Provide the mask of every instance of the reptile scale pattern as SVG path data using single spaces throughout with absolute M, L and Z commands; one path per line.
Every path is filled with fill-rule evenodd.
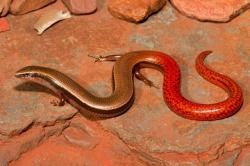
M 28 66 L 23 68 L 16 72 L 16 77 L 26 79 L 40 83 L 57 92 L 60 98 L 62 98 L 83 112 L 87 112 L 95 116 L 102 117 L 113 117 L 121 114 L 127 111 L 133 103 L 134 99 L 134 93 L 133 76 L 135 72 L 135 66 L 139 66 L 138 69 L 145 67 L 151 67 L 159 70 L 164 74 L 163 90 L 165 102 L 173 112 L 185 118 L 196 120 L 203 120 L 207 121 L 220 119 L 228 117 L 232 115 L 238 111 L 242 105 L 243 101 L 243 96 L 241 88 L 239 87 L 237 83 L 228 77 L 215 72 L 208 68 L 203 63 L 204 58 L 212 52 L 210 51 L 203 52 L 196 58 L 196 69 L 202 77 L 225 90 L 228 94 L 228 98 L 222 102 L 211 104 L 202 104 L 193 102 L 186 99 L 181 95 L 180 86 L 181 75 L 179 67 L 175 60 L 170 56 L 161 52 L 153 51 L 135 51 L 119 55 L 115 55 L 117 59 L 114 65 L 113 72 L 113 83 L 114 91 L 110 96 L 102 98 L 93 95 L 86 90 L 66 75 L 56 70 L 39 66 Z M 105 62 L 105 57 L 99 57 L 102 58 Z

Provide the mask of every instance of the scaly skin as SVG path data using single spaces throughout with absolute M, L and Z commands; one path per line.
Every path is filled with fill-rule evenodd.
M 207 68 L 203 63 L 204 58 L 212 51 L 207 51 L 203 52 L 197 57 L 196 64 L 197 71 L 207 80 L 219 86 L 227 92 L 229 96 L 225 101 L 213 104 L 201 104 L 189 101 L 183 97 L 180 91 L 180 80 L 181 76 L 179 67 L 173 58 L 163 53 L 154 51 L 135 51 L 120 55 L 116 55 L 98 58 L 97 61 L 116 60 L 113 70 L 114 88 L 112 95 L 104 98 L 96 97 L 83 88 L 70 78 L 58 71 L 48 68 L 36 66 L 31 66 L 25 67 L 16 72 L 16 77 L 22 78 L 38 82 L 47 86 L 58 93 L 62 102 L 66 100 L 81 111 L 86 112 L 101 117 L 113 117 L 121 114 L 128 110 L 134 101 L 133 73 L 139 73 L 140 68 L 146 67 L 155 68 L 161 71 L 164 76 L 163 89 L 165 101 L 172 111 L 181 116 L 189 119 L 198 120 L 215 120 L 225 118 L 232 115 L 239 110 L 243 102 L 243 97 L 241 88 L 231 79 L 223 75 L 217 73 Z M 146 80 L 149 85 L 152 85 L 150 81 Z
M 180 74 L 178 66 L 173 62 L 170 64 L 165 64 L 170 62 L 164 61 L 162 65 L 167 66 L 164 71 L 165 75 L 163 88 L 165 100 L 169 107 L 176 113 L 184 117 L 189 119 L 200 120 L 215 120 L 225 118 L 232 115 L 238 111 L 242 105 L 243 99 L 242 91 L 238 84 L 234 81 L 228 77 L 215 72 L 207 68 L 203 63 L 204 58 L 212 51 L 205 51 L 198 56 L 196 60 L 196 68 L 200 75 L 207 80 L 212 83 L 222 88 L 228 93 L 229 97 L 224 101 L 218 103 L 212 104 L 201 104 L 192 102 L 186 99 L 181 95 L 180 90 Z M 167 68 L 171 68 L 171 70 L 167 70 Z

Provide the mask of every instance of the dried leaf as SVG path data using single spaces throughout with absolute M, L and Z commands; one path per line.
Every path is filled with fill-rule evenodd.
M 68 12 L 64 12 L 60 10 L 54 10 L 49 12 L 48 12 L 40 17 L 40 19 L 35 23 L 34 28 L 35 29 L 37 30 L 39 35 L 40 35 L 48 28 L 57 22 L 71 17 L 70 13 Z

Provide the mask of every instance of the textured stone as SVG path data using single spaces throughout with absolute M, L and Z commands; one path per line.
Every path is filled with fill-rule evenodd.
M 114 135 L 108 133 L 103 130 L 94 122 L 88 120 L 83 117 L 71 119 L 71 126 L 66 129 L 61 136 L 57 137 L 51 137 L 45 141 L 41 143 L 38 147 L 22 155 L 18 161 L 14 161 L 10 163 L 10 166 L 27 165 L 64 165 L 68 166 L 73 165 L 136 165 L 140 166 L 145 165 L 136 156 L 121 140 Z M 70 131 L 74 131 L 71 134 Z M 70 137 L 72 139 L 67 139 Z
M 62 0 L 72 14 L 77 14 L 75 15 L 82 14 L 87 14 L 95 12 L 97 8 L 97 4 L 96 0 Z
M 36 1 L 32 0 L 13 0 L 10 7 L 10 13 L 16 15 L 21 14 L 25 14 L 32 11 L 39 9 L 56 1 L 57 0 L 34 0 Z
M 127 21 L 135 22 L 139 22 L 144 20 L 150 16 L 152 14 L 158 11 L 166 4 L 166 0 L 121 0 L 110 0 L 108 5 L 108 9 L 113 16 Z
M 32 127 L 26 132 L 17 137 L 14 137 L 6 142 L 1 142 L 0 140 L 0 165 L 8 165 L 11 161 L 16 159 L 20 157 L 21 154 L 33 149 L 33 148 L 37 147 L 42 140 L 52 136 L 53 135 L 60 135 L 61 132 L 68 126 L 69 126 L 68 123 L 64 123 L 66 124 L 58 124 L 54 126 L 49 127 L 45 127 L 43 128 L 42 126 L 36 127 Z
M 1 0 L 0 3 L 0 16 L 4 16 L 8 13 L 10 5 L 12 1 L 13 0 Z
M 6 19 L 4 18 L 0 18 L 0 32 L 2 32 L 10 30 L 10 27 Z
M 237 161 L 233 164 L 236 166 L 245 166 L 249 165 L 250 157 L 250 147 L 246 147 L 248 148 L 242 148 L 240 155 L 237 157 Z
M 188 0 L 171 0 L 171 2 L 180 12 L 189 17 L 204 21 L 226 22 L 227 22 L 244 12 L 246 10 L 250 8 L 250 0 L 212 0 L 208 1 L 200 0 L 195 0 L 191 2 Z
M 10 32 L 0 34 L 0 150 L 0 165 L 30 165 L 151 165 L 233 165 L 239 166 L 249 165 L 250 147 L 250 102 L 250 56 L 250 11 L 246 12 L 236 19 L 225 24 L 205 23 L 189 19 L 176 10 L 168 3 L 160 12 L 141 24 L 132 24 L 114 19 L 104 7 L 108 5 L 108 0 L 99 1 L 101 9 L 94 14 L 67 20 L 52 27 L 41 36 L 37 36 L 32 26 L 37 18 L 46 12 L 65 6 L 62 2 L 58 1 L 42 10 L 24 16 L 14 17 L 10 15 L 7 18 L 10 25 L 17 25 Z M 122 115 L 111 119 L 99 120 L 88 119 L 77 113 L 77 109 L 66 103 L 63 107 L 57 107 L 50 104 L 51 101 L 56 100 L 56 95 L 44 87 L 37 84 L 22 81 L 14 77 L 15 71 L 27 65 L 41 65 L 53 68 L 63 72 L 94 94 L 103 97 L 112 94 L 112 62 L 94 63 L 94 59 L 89 58 L 87 54 L 100 55 L 118 54 L 134 50 L 149 50 L 147 49 L 161 51 L 171 55 L 179 64 L 182 74 L 182 93 L 188 99 L 200 103 L 214 103 L 226 99 L 227 95 L 222 89 L 211 84 L 198 75 L 194 67 L 197 54 L 208 49 L 214 52 L 205 59 L 205 64 L 210 68 L 216 71 L 229 76 L 241 85 L 244 95 L 244 103 L 239 112 L 228 118 L 216 121 L 204 122 L 185 119 L 172 112 L 165 103 L 162 94 L 162 84 L 163 78 L 161 73 L 152 69 L 142 69 L 143 73 L 159 87 L 159 89 L 146 87 L 142 82 L 135 79 L 135 100 L 131 108 Z M 98 20 L 94 24 L 93 20 Z

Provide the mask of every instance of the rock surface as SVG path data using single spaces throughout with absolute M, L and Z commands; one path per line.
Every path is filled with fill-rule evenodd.
M 113 18 L 105 7 L 109 0 L 101 0 L 100 9 L 94 14 L 82 17 L 73 17 L 54 26 L 41 36 L 37 36 L 32 27 L 36 19 L 46 12 L 65 5 L 59 1 L 43 9 L 18 18 L 11 15 L 6 16 L 13 30 L 0 34 L 0 161 L 0 165 L 6 166 L 33 165 L 157 165 L 177 165 L 240 166 L 248 165 L 250 153 L 250 83 L 250 47 L 250 12 L 248 11 L 239 17 L 226 24 L 205 23 L 187 18 L 174 9 L 169 3 L 158 13 L 150 17 L 147 21 L 140 24 L 133 24 Z M 205 63 L 209 68 L 231 77 L 242 87 L 244 95 L 244 103 L 239 112 L 228 118 L 216 121 L 204 122 L 185 119 L 172 112 L 165 103 L 162 96 L 162 74 L 152 69 L 143 69 L 143 73 L 161 89 L 147 87 L 142 82 L 135 79 L 135 100 L 133 106 L 123 115 L 110 119 L 96 121 L 83 117 L 75 108 L 68 104 L 62 107 L 55 107 L 49 103 L 57 98 L 46 88 L 37 84 L 22 81 L 14 77 L 15 71 L 27 65 L 41 65 L 53 68 L 63 72 L 69 76 L 92 93 L 99 96 L 109 96 L 112 92 L 112 62 L 94 63 L 94 59 L 89 58 L 87 54 L 100 55 L 118 54 L 135 50 L 157 50 L 172 55 L 180 66 L 182 74 L 182 93 L 190 100 L 201 103 L 212 103 L 224 100 L 228 96 L 224 91 L 208 82 L 198 75 L 195 69 L 195 58 L 200 52 L 208 49 L 214 52 L 206 58 Z
M 13 0 L 10 7 L 10 13 L 15 15 L 24 14 L 25 14 L 32 11 L 39 9 L 56 1 L 57 0 L 34 0 L 36 1 L 32 0 Z
M 77 14 L 75 15 L 83 14 L 87 14 L 95 12 L 97 8 L 97 4 L 96 0 L 62 0 L 72 14 Z
M 246 10 L 250 8 L 250 0 L 212 0 L 208 1 L 200 0 L 195 0 L 191 2 L 188 0 L 170 0 L 173 5 L 182 13 L 187 16 L 193 18 L 203 21 L 204 21 L 227 22 L 244 12 Z
M 10 27 L 6 19 L 4 18 L 0 18 L 0 32 L 2 32 L 10 30 Z
M 0 16 L 4 16 L 8 13 L 10 5 L 12 1 L 13 0 L 1 0 L 0 3 Z
M 113 16 L 118 18 L 121 19 L 132 22 L 140 22 L 146 19 L 152 14 L 158 11 L 166 4 L 166 0 L 121 0 L 110 0 L 108 5 L 108 9 Z

